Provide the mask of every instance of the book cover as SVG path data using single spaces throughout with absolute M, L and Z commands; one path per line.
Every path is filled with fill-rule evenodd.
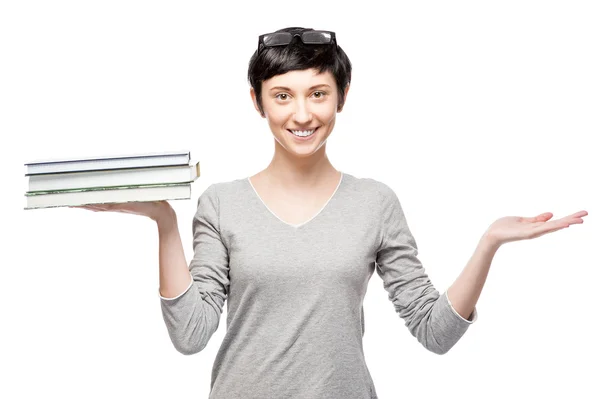
M 85 171 L 66 173 L 48 174 L 34 175 L 28 176 L 28 193 L 94 188 L 101 187 L 137 186 L 142 185 L 192 182 L 198 179 L 200 175 L 200 166 L 199 162 L 195 161 L 188 165 L 142 168 L 106 170 L 98 171 Z
M 77 158 L 63 159 L 49 159 L 25 163 L 25 176 L 40 174 L 60 173 L 84 171 L 99 170 L 111 170 L 115 169 L 186 165 L 191 160 L 189 151 L 169 151 L 165 152 L 142 153 L 127 155 L 119 155 Z

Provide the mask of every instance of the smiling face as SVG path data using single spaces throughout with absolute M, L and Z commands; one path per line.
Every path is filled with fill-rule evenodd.
M 287 72 L 262 82 L 262 104 L 265 115 L 275 139 L 281 147 L 294 154 L 301 156 L 312 155 L 324 146 L 335 125 L 335 120 L 338 106 L 337 86 L 333 75 L 328 70 L 320 75 L 316 69 L 306 69 Z M 260 112 L 257 102 L 255 92 L 251 88 L 251 95 L 256 109 Z M 345 89 L 345 96 L 350 86 Z M 291 133 L 296 132 L 298 136 Z

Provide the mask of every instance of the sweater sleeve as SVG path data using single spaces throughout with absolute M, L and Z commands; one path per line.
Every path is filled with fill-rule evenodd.
M 453 347 L 477 318 L 476 308 L 467 320 L 460 316 L 452 306 L 446 292 L 442 296 L 434 287 L 418 257 L 417 243 L 411 233 L 397 195 L 389 186 L 383 185 L 380 193 L 382 198 L 381 218 L 381 243 L 376 255 L 377 273 L 382 278 L 384 288 L 397 313 L 404 321 L 411 334 L 428 350 L 437 354 L 445 354 Z
M 213 333 L 217 330 L 224 303 L 229 293 L 229 260 L 228 251 L 221 238 L 216 188 L 214 184 L 207 188 L 198 200 L 198 206 L 192 222 L 194 254 L 189 266 L 191 279 L 190 284 L 184 292 L 173 298 L 162 297 L 159 292 L 162 314 L 171 340 L 175 348 L 182 354 L 189 355 L 197 353 L 204 349 Z

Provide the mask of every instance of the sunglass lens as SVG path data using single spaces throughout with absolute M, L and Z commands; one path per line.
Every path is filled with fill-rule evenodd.
M 290 43 L 292 37 L 290 33 L 285 32 L 281 32 L 279 33 L 275 33 L 267 35 L 263 37 L 263 40 L 266 46 L 273 46 L 284 45 Z
M 316 44 L 327 43 L 331 42 L 331 34 L 327 32 L 311 31 L 307 31 L 303 33 L 303 40 L 305 44 Z

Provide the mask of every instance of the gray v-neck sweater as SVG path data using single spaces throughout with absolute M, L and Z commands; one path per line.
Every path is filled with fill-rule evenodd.
M 417 247 L 396 194 L 389 186 L 376 180 L 342 173 L 339 185 L 330 199 L 314 217 L 299 225 L 289 225 L 268 209 L 247 178 L 212 184 L 201 194 L 192 224 L 194 255 L 190 263 L 191 283 L 184 292 L 173 298 L 160 297 L 162 313 L 172 343 L 179 352 L 188 355 L 200 352 L 217 329 L 225 300 L 227 304 L 226 332 L 213 366 L 209 399 L 318 399 L 375 399 L 377 394 L 364 357 L 362 339 L 365 332 L 363 301 L 371 275 L 376 270 L 394 308 L 414 337 L 428 350 L 443 355 L 460 339 L 477 317 L 476 309 L 467 320 L 460 316 L 451 305 L 446 294 L 441 295 L 432 284 L 417 256 Z

